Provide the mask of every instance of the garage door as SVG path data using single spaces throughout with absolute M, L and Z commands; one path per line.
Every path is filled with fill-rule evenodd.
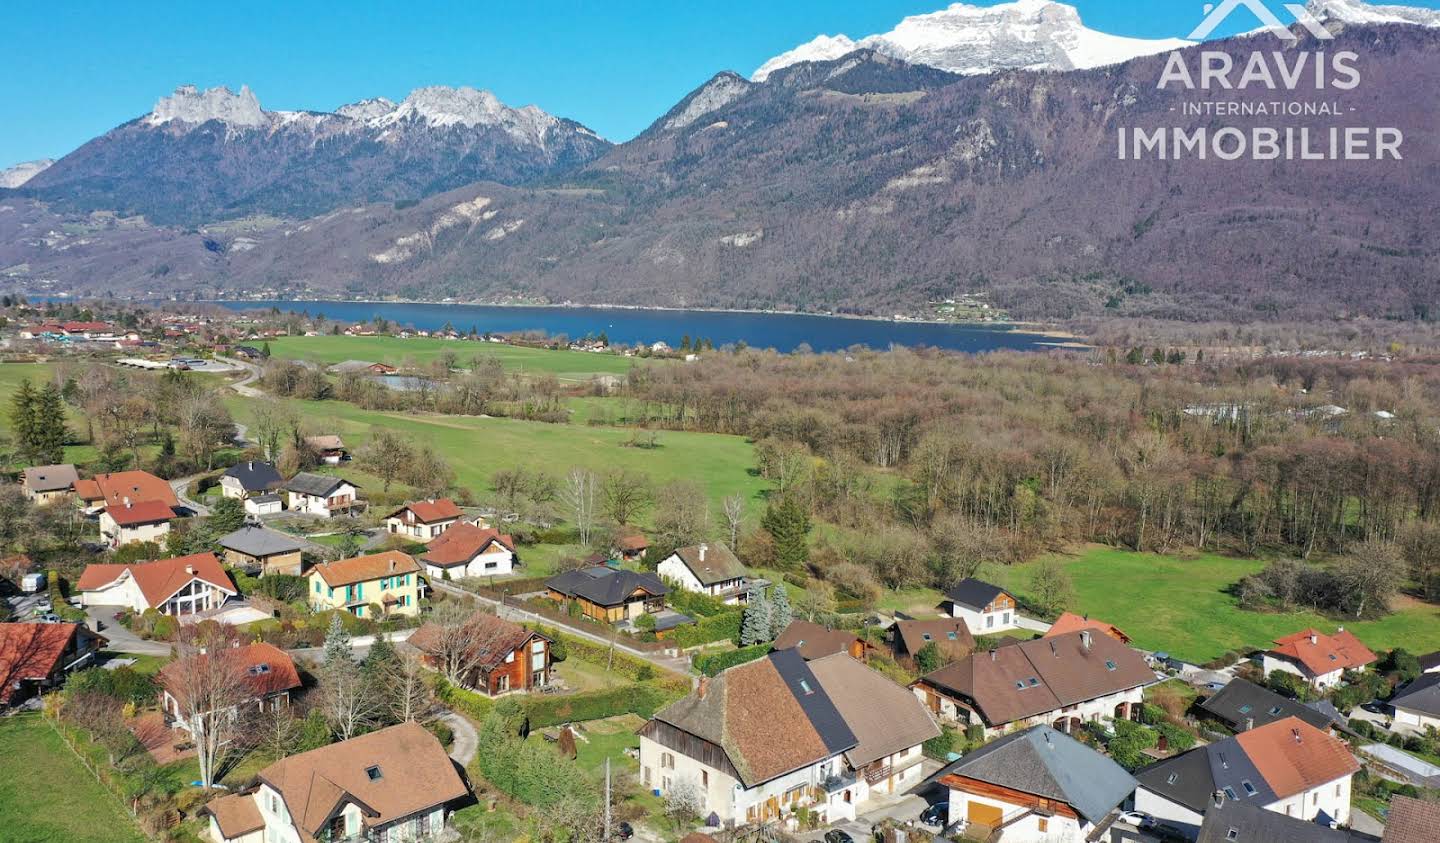
M 970 801 L 967 805 L 967 823 L 982 825 L 992 829 L 1001 823 L 1003 812 L 1003 808 Z

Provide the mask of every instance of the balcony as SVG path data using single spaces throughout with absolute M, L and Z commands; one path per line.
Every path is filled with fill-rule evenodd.
M 828 794 L 838 792 L 853 786 L 857 783 L 858 779 L 855 773 L 847 770 L 839 775 L 833 775 L 826 778 L 820 785 L 820 789 Z

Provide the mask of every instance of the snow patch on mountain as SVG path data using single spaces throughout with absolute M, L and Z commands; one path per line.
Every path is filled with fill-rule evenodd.
M 151 113 L 142 118 L 147 125 L 158 126 L 173 122 L 195 125 L 217 120 L 233 127 L 260 127 L 268 124 L 269 118 L 248 86 L 243 84 L 237 94 L 226 87 L 217 87 L 201 91 L 195 85 L 184 85 L 177 88 L 173 94 L 159 99 Z
M 1085 27 L 1075 7 L 1047 0 L 1020 0 L 982 8 L 959 2 L 939 11 L 904 18 L 893 30 L 854 41 L 844 35 L 820 37 L 766 62 L 751 78 L 761 82 L 774 71 L 798 62 L 832 60 L 855 49 L 868 48 L 911 64 L 924 65 L 959 74 L 975 75 L 1009 69 L 1073 70 L 1104 66 L 1188 46 L 1190 42 L 1180 39 L 1141 39 L 1111 35 Z
M 689 126 L 701 117 L 722 108 L 740 97 L 751 88 L 752 84 L 736 74 L 725 72 L 716 76 L 691 96 L 679 112 L 666 119 L 661 128 L 667 130 L 676 130 Z
M 479 126 L 493 126 L 501 128 L 520 140 L 543 146 L 547 132 L 559 124 L 559 120 L 533 105 L 516 109 L 506 105 L 488 91 L 467 87 L 434 86 L 414 90 L 395 108 L 387 113 L 367 120 L 367 124 L 376 127 L 387 127 L 411 121 L 423 122 L 432 127 L 463 126 L 473 128 Z
M 1333 21 L 1358 25 L 1377 24 L 1410 24 L 1433 28 L 1440 27 L 1440 10 L 1436 10 L 1402 5 L 1374 5 L 1358 0 L 1311 0 L 1305 8 L 1320 21 Z
M 335 113 L 351 119 L 363 122 L 377 120 L 394 111 L 397 107 L 396 103 L 384 97 L 375 97 L 344 105 L 338 108 Z
M 20 163 L 0 171 L 0 188 L 18 188 L 35 176 L 55 163 L 54 159 L 39 159 Z

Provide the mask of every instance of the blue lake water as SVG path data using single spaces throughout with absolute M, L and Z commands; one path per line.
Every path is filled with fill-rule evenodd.
M 804 344 L 816 351 L 836 351 L 859 345 L 881 350 L 892 346 L 931 347 L 968 352 L 1003 350 L 1040 350 L 1065 342 L 1065 338 L 1020 332 L 1006 326 L 944 324 L 850 319 L 811 315 L 669 310 L 642 310 L 584 307 L 519 307 L 472 305 L 304 301 L 250 301 L 221 303 L 234 310 L 271 309 L 302 312 L 341 322 L 368 322 L 379 317 L 397 325 L 429 330 L 439 329 L 448 322 L 461 332 L 504 333 L 534 330 L 575 339 L 604 332 L 613 343 L 648 344 L 661 340 L 677 348 L 683 336 L 708 339 L 717 347 L 742 341 L 750 346 L 789 352 Z

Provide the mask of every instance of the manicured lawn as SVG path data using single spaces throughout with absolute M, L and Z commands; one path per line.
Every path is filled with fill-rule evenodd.
M 595 374 L 625 375 L 637 361 L 633 359 L 611 354 L 549 350 L 510 346 L 505 344 L 420 338 L 320 336 L 316 337 L 282 337 L 270 341 L 272 356 L 287 359 L 304 359 L 327 365 L 349 360 L 362 360 L 399 366 L 408 365 L 424 366 L 447 352 L 455 353 L 460 368 L 468 368 L 473 357 L 484 356 L 497 358 L 507 370 L 535 374 L 552 374 L 563 380 L 584 380 Z
M 0 818 L 0 839 L 13 843 L 142 843 L 144 838 L 117 800 L 94 779 L 57 734 L 36 714 L 0 719 Z
M 599 690 L 625 684 L 630 681 L 616 673 L 608 671 L 601 665 L 571 657 L 562 662 L 556 663 L 555 670 L 570 688 L 577 691 Z
M 1263 569 L 1263 561 L 1207 555 L 1188 558 L 1093 547 L 1063 560 L 1074 582 L 1077 600 L 1071 609 L 1113 623 L 1130 635 L 1138 648 L 1164 651 L 1191 662 L 1205 662 L 1232 650 L 1241 652 L 1266 647 L 1276 638 L 1311 626 L 1330 632 L 1339 624 L 1354 632 L 1365 644 L 1376 651 L 1402 647 L 1419 654 L 1440 649 L 1440 607 L 1401 598 L 1398 612 L 1374 621 L 1344 621 L 1309 612 L 1265 613 L 1241 610 L 1226 589 L 1247 575 Z M 980 576 L 1025 594 L 1033 564 L 1007 568 L 987 568 Z
M 753 446 L 742 437 L 686 432 L 660 431 L 656 449 L 626 447 L 632 433 L 626 429 L 596 428 L 495 418 L 403 414 L 365 410 L 340 401 L 295 401 L 294 405 L 314 429 L 341 434 L 353 451 L 364 443 L 372 426 L 382 426 L 417 444 L 429 444 L 445 457 L 457 473 L 457 482 L 483 495 L 491 491 L 490 478 L 498 469 L 521 466 L 561 477 L 572 467 L 582 466 L 601 473 L 620 468 L 645 473 L 658 485 L 677 479 L 694 479 L 707 489 L 718 513 L 719 501 L 729 494 L 741 493 L 755 513 L 764 507 L 761 493 L 769 483 L 750 472 L 755 463 Z M 237 421 L 251 422 L 249 401 L 233 395 L 225 400 Z M 355 472 L 348 466 L 338 472 L 348 477 Z

